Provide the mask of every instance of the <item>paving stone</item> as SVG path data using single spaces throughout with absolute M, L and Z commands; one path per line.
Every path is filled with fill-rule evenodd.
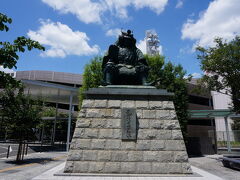
M 108 139 L 113 137 L 113 129 L 99 129 L 99 138 L 104 139 Z
M 122 141 L 121 144 L 121 149 L 124 150 L 135 150 L 136 148 L 136 142 L 130 141 Z
M 143 161 L 144 156 L 143 155 L 143 151 L 129 151 L 128 156 L 128 160 L 131 161 Z
M 163 101 L 162 103 L 163 109 L 174 110 L 174 103 L 171 101 Z
M 112 160 L 112 161 L 123 162 L 128 160 L 128 152 L 122 151 L 112 151 L 112 158 L 111 156 Z
M 104 167 L 105 163 L 103 162 L 89 162 L 89 172 L 92 173 L 103 173 L 104 171 Z
M 167 174 L 168 173 L 168 169 L 167 164 L 169 163 L 154 163 L 153 161 L 152 166 L 152 173 L 157 174 Z
M 164 127 L 165 125 L 163 120 L 149 120 L 149 127 L 155 129 L 164 129 Z
M 146 139 L 144 140 L 156 139 L 158 135 L 158 131 L 157 130 L 153 130 L 152 128 L 152 130 L 148 129 L 139 129 L 138 134 L 138 139 Z
M 145 129 L 149 128 L 149 124 L 150 124 L 148 119 L 139 119 L 139 128 L 141 129 Z
M 121 141 L 119 140 L 113 140 L 109 139 L 107 140 L 106 141 L 106 149 L 117 150 L 119 150 L 121 147 Z
M 147 119 L 145 118 L 150 119 L 155 119 L 156 117 L 156 110 L 143 110 L 142 114 L 143 112 L 143 118 L 144 118 Z
M 136 108 L 139 109 L 148 109 L 149 108 L 149 104 L 148 101 L 142 100 L 143 101 L 138 100 L 140 101 L 135 101 L 136 105 Z
M 180 126 L 178 121 L 176 120 L 168 120 L 164 121 L 164 129 L 173 130 L 180 130 Z
M 182 164 L 180 163 L 168 163 L 167 165 L 168 169 L 168 173 L 171 174 L 181 174 L 182 172 Z
M 136 163 L 134 162 L 121 162 L 121 173 L 136 173 Z
M 171 140 L 172 138 L 172 131 L 170 130 L 155 130 L 157 131 L 157 135 L 156 139 L 165 140 Z
M 97 158 L 98 156 L 98 161 L 110 161 L 111 159 L 111 151 L 98 151 L 98 155 Z
M 121 163 L 119 162 L 106 162 L 104 170 L 105 173 L 119 173 L 121 168 Z
M 143 110 L 139 109 L 137 109 L 136 114 L 137 114 L 137 118 L 140 119 L 144 118 L 143 117 Z
M 107 108 L 107 100 L 95 100 L 94 102 L 94 106 L 92 107 L 101 108 Z
M 87 109 L 86 113 L 86 117 L 89 118 L 101 118 L 105 117 L 105 109 Z
M 168 118 L 168 119 L 173 120 L 177 120 L 176 110 L 175 112 L 175 110 L 171 110 L 169 111 L 170 115 Z
M 105 119 L 97 119 L 95 118 L 91 120 L 91 127 L 94 128 L 106 128 L 107 126 L 107 120 Z
M 87 173 L 89 169 L 89 163 L 84 161 L 76 161 L 74 162 L 73 173 Z
M 124 100 L 123 102 L 122 100 L 121 107 L 124 108 L 135 108 L 135 101 L 129 100 Z
M 151 168 L 152 164 L 149 162 L 138 162 L 140 163 L 135 163 L 137 164 L 136 171 L 136 172 L 141 174 L 146 173 L 146 174 L 151 173 L 152 166 Z
M 120 119 L 121 117 L 121 110 L 119 109 L 114 109 L 113 112 L 113 118 L 117 118 Z
M 113 129 L 113 137 L 111 138 L 116 139 L 121 139 L 122 134 L 120 133 L 122 133 L 121 130 L 122 129 Z
M 179 130 L 172 130 L 172 139 L 175 140 L 183 140 L 182 132 Z
M 74 161 L 69 160 L 67 161 L 66 162 L 64 170 L 65 173 L 72 173 L 73 171 L 74 165 Z
M 78 119 L 81 118 L 85 118 L 86 116 L 86 109 L 82 108 L 78 114 Z
M 170 162 L 174 162 L 174 152 L 170 151 L 158 151 L 156 157 L 156 161 L 163 163 Z
M 192 174 L 192 170 L 190 164 L 188 163 L 182 163 L 182 173 L 185 174 Z
M 138 140 L 136 144 L 136 149 L 139 150 L 150 150 L 151 146 L 151 141 L 147 140 Z
M 84 100 L 83 100 L 82 104 L 82 108 L 90 108 L 94 107 L 94 100 L 86 99 Z
M 108 100 L 108 108 L 121 108 L 121 100 Z
M 98 135 L 99 129 L 90 128 L 86 128 L 83 134 L 82 138 L 98 138 Z
M 82 155 L 82 159 L 85 161 L 97 161 L 97 151 L 91 150 L 83 150 Z
M 186 151 L 177 151 L 175 152 L 174 153 L 174 161 L 177 162 L 188 162 L 188 156 Z
M 78 121 L 77 119 L 76 127 L 79 128 L 85 128 L 90 127 L 91 123 L 91 120 L 87 119 L 79 119 Z
M 106 123 L 106 127 L 109 128 L 121 128 L 121 119 L 107 119 Z
M 75 129 L 74 133 L 73 138 L 79 138 L 84 136 L 85 132 L 85 128 L 75 128 Z
M 152 162 L 159 160 L 157 159 L 158 153 L 157 151 L 144 151 L 143 154 L 143 161 L 147 161 Z
M 93 140 L 89 139 L 79 139 L 73 144 L 73 143 L 71 144 L 75 146 L 72 148 L 77 150 L 78 148 L 79 150 L 86 149 L 90 149 L 91 145 L 91 141 Z
M 163 150 L 165 147 L 165 140 L 151 140 L 151 150 Z
M 168 110 L 156 110 L 156 118 L 162 120 L 166 120 L 171 118 L 169 118 L 170 114 L 170 111 Z
M 91 143 L 91 149 L 98 150 L 103 150 L 105 147 L 105 141 L 107 140 L 103 139 L 93 139 Z
M 149 108 L 152 109 L 162 109 L 163 107 L 162 102 L 160 101 L 149 101 Z
M 111 118 L 115 116 L 115 111 L 117 110 L 113 109 L 105 109 L 104 111 L 103 109 L 104 115 L 104 117 L 111 117 Z
M 185 150 L 185 145 L 183 140 L 166 140 L 165 145 L 165 150 L 174 151 L 185 151 L 186 149 Z

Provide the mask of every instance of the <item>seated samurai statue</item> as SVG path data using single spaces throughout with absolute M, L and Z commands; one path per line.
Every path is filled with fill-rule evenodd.
M 104 76 L 104 85 L 147 85 L 147 77 L 149 69 L 148 65 L 141 50 L 136 47 L 136 40 L 133 36 L 132 32 L 129 30 L 126 32 L 122 32 L 115 44 L 109 46 L 108 52 L 106 56 L 104 56 L 103 61 L 102 68 Z

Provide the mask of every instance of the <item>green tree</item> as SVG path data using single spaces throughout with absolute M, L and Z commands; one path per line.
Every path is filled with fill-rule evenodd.
M 11 77 L 10 75 L 0 71 L 0 88 L 4 88 L 4 92 L 1 92 L 0 96 L 0 100 L 2 104 L 2 111 L 1 113 L 4 117 L 4 122 L 10 134 L 14 132 L 19 142 L 19 149 L 17 157 L 17 160 L 20 160 L 21 154 L 21 149 L 22 141 L 27 137 L 32 137 L 28 135 L 32 132 L 32 128 L 36 127 L 36 125 L 39 121 L 39 114 L 38 114 L 41 109 L 37 101 L 33 100 L 28 96 L 24 95 L 23 88 L 20 82 Z M 19 58 L 18 53 L 23 53 L 26 49 L 30 51 L 34 48 L 41 50 L 46 50 L 39 43 L 23 36 L 17 38 L 12 42 L 6 42 L 0 41 L 0 66 L 11 69 L 13 68 L 17 68 L 16 65 Z M 9 29 L 8 24 L 12 24 L 12 19 L 5 15 L 0 12 L 0 31 L 5 31 L 6 33 Z
M 240 113 L 240 84 L 238 81 L 240 78 L 240 37 L 236 36 L 231 42 L 227 42 L 220 38 L 215 39 L 216 46 L 207 48 L 201 47 L 196 47 L 199 53 L 197 57 L 201 63 L 201 68 L 203 71 L 208 73 L 208 75 L 204 75 L 202 79 L 202 83 L 203 81 L 208 89 L 216 91 L 231 95 L 232 100 L 233 104 L 232 110 L 237 113 Z M 232 127 L 234 129 L 240 129 L 240 124 L 239 120 L 234 120 Z
M 16 139 L 19 143 L 19 147 L 17 156 L 16 160 L 19 161 L 21 160 L 22 144 L 24 140 L 28 140 L 32 138 L 33 138 L 33 130 L 39 123 L 41 119 L 42 103 L 43 102 L 38 100 L 34 100 L 28 95 L 24 95 L 24 93 L 23 88 L 5 88 L 3 92 L 0 96 L 0 99 L 2 107 L 2 115 L 5 122 L 4 122 L 7 128 L 7 134 L 10 136 L 7 138 Z
M 163 88 L 175 93 L 174 100 L 176 111 L 184 136 L 186 136 L 186 128 L 188 117 L 187 109 L 188 105 L 187 86 L 187 82 L 188 80 L 184 78 L 186 74 L 181 65 L 176 66 L 170 62 L 165 63 L 165 56 L 147 56 L 146 54 L 145 58 L 146 58 L 150 68 L 149 77 L 149 82 L 151 82 L 158 88 Z M 90 88 L 97 87 L 101 85 L 103 75 L 101 66 L 102 62 L 102 57 L 96 57 L 90 61 L 90 63 L 85 66 L 83 77 L 83 85 L 80 90 L 80 108 L 83 98 L 84 100 L 84 91 Z
M 37 42 L 23 36 L 20 37 L 18 37 L 12 42 L 14 43 L 6 42 L 1 42 L 0 40 L 0 66 L 2 66 L 5 68 L 10 68 L 8 69 L 17 68 L 16 64 L 19 58 L 18 54 L 17 53 L 21 52 L 25 52 L 25 48 L 26 49 L 30 51 L 34 48 L 36 48 L 40 50 L 45 50 L 43 46 L 42 46 Z M 16 87 L 19 86 L 19 82 L 14 79 L 9 75 L 1 71 L 0 72 L 0 87 L 4 88 L 9 84 Z M 6 33 L 9 29 L 10 28 L 6 25 L 12 23 L 12 19 L 1 13 L 0 14 L 0 31 L 6 31 Z
M 80 102 L 79 104 L 80 110 L 82 102 L 85 96 L 84 95 L 84 91 L 89 90 L 87 89 L 97 87 L 102 84 L 103 77 L 102 68 L 102 62 L 103 58 L 98 56 L 99 57 L 93 57 L 95 58 L 91 59 L 90 63 L 85 66 L 83 76 L 83 83 L 81 89 L 80 87 L 80 92 L 79 96 Z

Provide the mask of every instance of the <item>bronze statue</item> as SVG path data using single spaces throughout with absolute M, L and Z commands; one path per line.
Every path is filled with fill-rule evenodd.
M 145 58 L 141 50 L 136 47 L 136 40 L 133 36 L 132 32 L 129 30 L 126 32 L 122 32 L 118 39 L 114 45 L 110 45 L 108 52 L 106 56 L 104 56 L 103 61 L 102 68 L 104 76 L 104 85 L 147 85 L 147 77 L 149 68 Z

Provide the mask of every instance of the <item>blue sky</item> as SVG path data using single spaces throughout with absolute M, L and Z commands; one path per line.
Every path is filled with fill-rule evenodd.
M 45 70 L 76 73 L 82 73 L 84 69 L 84 65 L 89 62 L 91 58 L 97 55 L 103 55 L 109 45 L 115 42 L 117 34 L 121 28 L 124 30 L 130 29 L 134 31 L 134 35 L 138 42 L 138 47 L 144 51 L 144 44 L 145 30 L 154 29 L 157 33 L 159 37 L 163 55 L 176 64 L 181 64 L 187 72 L 199 76 L 201 72 L 194 48 L 198 44 L 205 47 L 214 46 L 213 39 L 218 36 L 230 41 L 236 35 L 240 34 L 240 5 L 239 0 L 131 0 L 39 0 L 1 0 L 0 12 L 7 15 L 13 19 L 9 32 L 0 32 L 0 37 L 1 41 L 12 41 L 18 36 L 26 36 L 38 41 L 46 47 L 46 52 L 41 52 L 37 50 L 20 54 L 20 59 L 17 64 L 17 70 Z

